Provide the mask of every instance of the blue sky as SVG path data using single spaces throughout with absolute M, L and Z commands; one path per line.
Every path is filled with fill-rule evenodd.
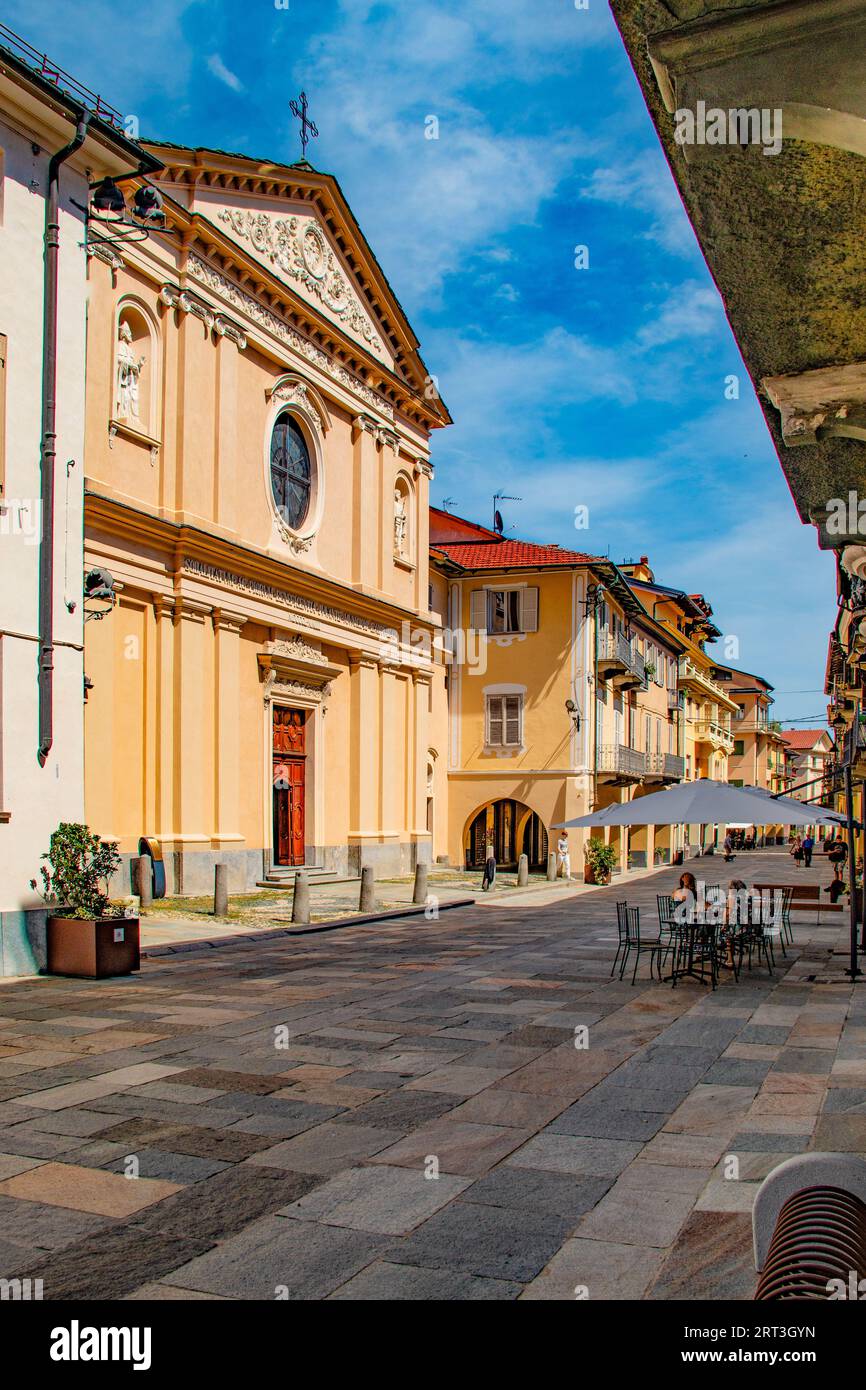
M 523 500 L 501 504 L 509 532 L 624 559 L 647 554 L 660 581 L 706 594 L 722 630 L 739 641 L 739 665 L 761 673 L 777 688 L 777 715 L 786 720 L 821 715 L 826 636 L 834 616 L 833 564 L 799 521 L 721 305 L 680 202 L 606 2 L 578 11 L 572 0 L 291 0 L 284 9 L 272 0 L 152 0 L 124 7 L 102 0 L 59 6 L 55 0 L 4 0 L 4 21 L 123 111 L 139 116 L 142 135 L 292 161 L 300 152 L 288 101 L 304 86 L 320 133 L 308 157 L 337 177 L 411 321 L 456 424 L 434 438 L 434 503 L 451 497 L 453 510 L 490 524 L 493 492 L 514 493 Z M 589 530 L 574 530 L 575 507 L 589 507 Z M 739 375 L 740 399 L 725 399 L 725 379 Z M 589 269 L 575 269 L 575 246 L 588 247 Z M 438 117 L 439 139 L 425 139 L 427 117 Z

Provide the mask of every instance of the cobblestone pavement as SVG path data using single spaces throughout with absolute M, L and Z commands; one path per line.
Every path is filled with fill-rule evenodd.
M 538 907 L 454 909 L 432 923 L 418 917 L 311 937 L 232 941 L 146 962 L 140 976 L 102 982 L 45 979 L 0 983 L 0 1275 L 43 1279 L 46 1298 L 558 1299 L 585 1285 L 591 1298 L 748 1299 L 754 1290 L 749 1213 L 756 1185 L 778 1160 L 810 1147 L 866 1152 L 866 986 L 852 987 L 842 973 L 844 916 L 806 917 L 773 978 L 758 967 L 712 992 L 698 983 L 649 984 L 644 958 L 636 987 L 609 977 L 616 939 L 614 903 L 624 892 L 654 926 L 656 891 L 669 891 L 678 870 L 665 870 L 632 883 Z M 824 864 L 798 872 L 783 851 L 740 854 L 732 870 L 714 857 L 690 865 L 706 881 L 828 879 Z M 589 1027 L 589 1048 L 575 1047 L 575 1027 Z

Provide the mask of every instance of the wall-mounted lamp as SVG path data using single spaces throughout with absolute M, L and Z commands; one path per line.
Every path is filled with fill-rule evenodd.
M 98 240 L 109 243 L 144 240 L 152 230 L 165 230 L 166 221 L 162 196 L 158 189 L 146 183 L 135 189 L 131 207 L 127 207 L 127 202 L 118 180 L 106 177 L 92 187 L 87 220 L 99 227 Z M 132 173 L 121 177 L 135 177 Z
M 580 713 L 574 700 L 570 698 L 565 701 L 566 710 L 571 718 L 576 732 L 580 732 L 581 718 Z
M 97 567 L 90 570 L 84 577 L 84 620 L 101 620 L 113 610 L 117 601 L 117 591 L 120 587 L 107 569 Z
M 604 595 L 604 589 L 600 584 L 594 583 L 590 583 L 587 588 L 586 597 L 584 607 L 587 617 L 598 609 L 601 603 Z

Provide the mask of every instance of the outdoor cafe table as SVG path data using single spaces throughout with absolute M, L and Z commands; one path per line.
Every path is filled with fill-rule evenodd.
M 684 957 L 681 945 L 676 947 L 674 957 L 675 964 L 670 975 L 663 978 L 665 982 L 671 981 L 674 988 L 680 979 L 693 978 L 704 984 L 708 983 L 704 973 L 696 970 L 694 960 L 696 942 L 701 932 L 709 926 L 718 927 L 728 925 L 726 921 L 728 900 L 726 896 L 723 900 L 693 905 L 683 902 L 676 903 L 673 918 L 669 925 L 672 936 L 679 936 L 685 947 Z M 732 925 L 741 929 L 753 926 L 766 927 L 776 925 L 779 906 L 773 897 L 746 891 L 749 905 L 745 920 L 735 921 Z M 677 915 L 683 910 L 686 914 L 681 920 Z M 678 966 L 675 961 L 683 959 L 685 964 Z M 743 906 L 743 901 L 741 897 L 737 906 Z

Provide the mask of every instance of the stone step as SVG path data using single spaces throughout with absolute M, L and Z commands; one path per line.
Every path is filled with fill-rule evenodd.
M 306 873 L 311 886 L 319 884 L 335 884 L 360 882 L 360 878 L 355 876 L 345 876 L 318 866 L 307 866 L 289 867 L 275 867 L 261 880 L 257 881 L 256 886 L 262 888 L 278 888 L 293 889 L 297 872 L 301 869 Z

